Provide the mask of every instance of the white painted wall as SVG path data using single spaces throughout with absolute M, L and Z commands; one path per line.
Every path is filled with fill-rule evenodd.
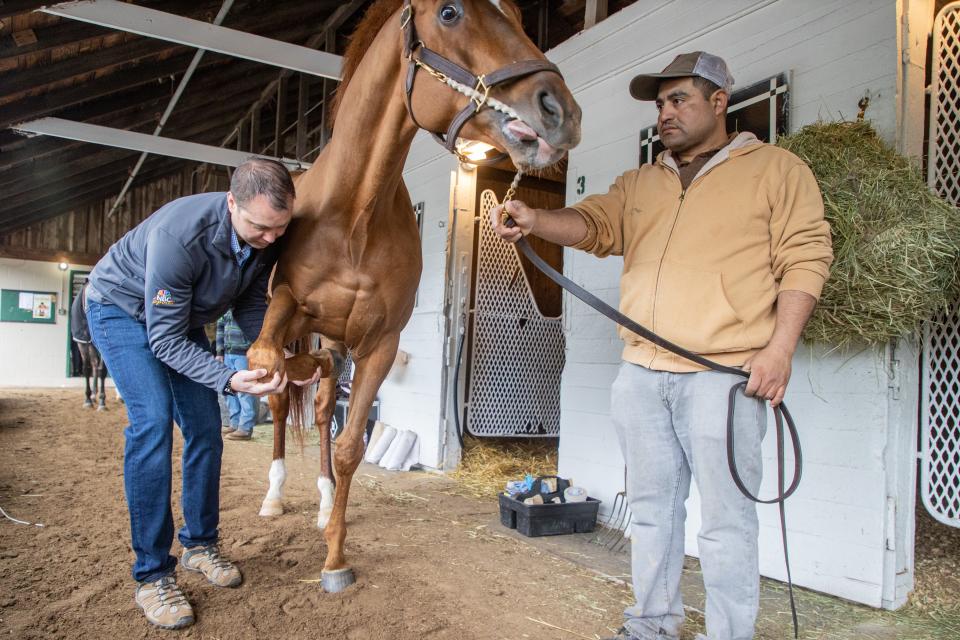
M 67 378 L 68 316 L 57 313 L 55 324 L 44 324 L 0 322 L 0 360 L 5 364 L 0 370 L 0 387 L 83 387 L 83 378 Z M 57 292 L 57 308 L 62 308 L 64 299 L 69 299 L 68 272 L 60 272 L 55 263 L 0 258 L 0 289 L 12 289 Z M 90 269 L 71 264 L 72 269 Z
M 680 51 L 706 50 L 725 57 L 740 87 L 786 71 L 791 72 L 790 103 L 793 129 L 820 119 L 853 118 L 861 96 L 871 97 L 867 116 L 888 141 L 896 139 L 897 85 L 897 7 L 891 0 L 812 0 L 801 2 L 766 0 L 665 0 L 638 2 L 550 52 L 551 59 L 558 63 L 584 112 L 582 144 L 571 153 L 567 200 L 574 203 L 576 178 L 585 176 L 587 193 L 602 192 L 622 172 L 637 165 L 639 130 L 656 122 L 654 105 L 631 100 L 626 87 L 635 73 L 661 69 Z M 887 350 L 867 350 L 856 354 L 827 353 L 827 349 L 803 347 L 798 353 L 787 401 L 800 425 L 805 457 L 804 482 L 787 507 L 793 575 L 798 584 L 876 606 L 900 605 L 905 591 L 890 592 L 892 559 L 885 554 L 885 544 L 913 544 L 897 521 L 896 510 L 912 514 L 912 487 L 897 493 L 898 480 L 890 477 L 900 467 L 891 455 L 915 430 L 916 387 L 903 387 L 894 398 L 889 387 L 892 366 Z M 559 474 L 572 477 L 609 505 L 623 485 L 623 464 L 609 416 L 609 389 L 617 371 L 621 346 L 612 325 L 568 295 L 565 299 L 568 354 L 563 383 Z M 565 256 L 565 274 L 616 306 L 622 259 L 601 260 L 568 249 Z M 776 508 L 761 507 L 761 570 L 764 575 L 785 578 Z M 695 491 L 688 504 L 687 553 L 697 556 L 698 500 Z M 765 448 L 766 467 L 765 496 L 774 491 L 774 446 L 772 422 Z
M 662 68 L 679 52 L 703 49 L 726 58 L 740 87 L 790 71 L 791 125 L 795 129 L 819 119 L 853 118 L 864 95 L 871 99 L 867 117 L 887 140 L 895 141 L 898 131 L 898 12 L 895 0 L 642 0 L 547 53 L 559 65 L 584 112 L 582 144 L 570 154 L 568 200 L 574 202 L 578 177 L 585 177 L 587 193 L 602 192 L 622 172 L 637 165 L 640 129 L 655 123 L 654 107 L 631 100 L 626 87 L 633 74 Z M 805 457 L 805 480 L 787 508 L 794 579 L 798 584 L 876 606 L 900 606 L 912 581 L 913 463 L 909 456 L 915 439 L 917 395 L 915 348 L 901 343 L 894 357 L 890 349 L 870 349 L 855 353 L 834 353 L 825 348 L 800 347 L 787 400 L 800 425 Z M 404 174 L 414 202 L 425 201 L 424 268 L 418 309 L 402 336 L 401 347 L 412 354 L 407 370 L 395 370 L 381 389 L 383 419 L 392 425 L 416 430 L 420 436 L 420 463 L 437 468 L 443 456 L 440 424 L 443 320 L 443 281 L 447 230 L 437 226 L 449 218 L 449 183 L 456 163 L 426 135 L 416 138 Z M 611 323 L 566 296 L 567 364 L 563 377 L 560 470 L 609 504 L 623 485 L 623 462 L 609 417 L 609 390 L 620 360 L 621 344 Z M 564 257 L 566 274 L 616 307 L 622 259 L 601 260 L 569 249 Z M 776 508 L 761 507 L 761 570 L 764 575 L 784 578 Z M 698 500 L 695 489 L 688 504 L 687 552 L 697 556 Z M 772 422 L 765 449 L 767 472 L 763 490 L 767 496 L 774 489 Z
M 418 303 L 408 324 L 401 335 L 400 348 L 411 356 L 405 366 L 395 365 L 379 391 L 382 421 L 399 429 L 410 429 L 417 433 L 419 451 L 418 462 L 426 467 L 441 468 L 443 452 L 441 446 L 443 434 L 439 427 L 441 408 L 441 377 L 443 373 L 444 291 L 451 174 L 457 168 L 454 158 L 422 131 L 416 138 L 406 162 L 404 176 L 413 203 L 424 202 L 424 216 L 422 228 L 423 271 L 418 292 Z

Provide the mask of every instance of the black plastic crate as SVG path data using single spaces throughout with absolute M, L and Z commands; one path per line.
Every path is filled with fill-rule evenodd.
M 500 516 L 501 523 L 506 527 L 517 530 L 522 534 L 529 537 L 591 532 L 595 529 L 600 500 L 588 497 L 586 502 L 550 503 L 538 505 L 527 505 L 501 492 L 499 496 Z

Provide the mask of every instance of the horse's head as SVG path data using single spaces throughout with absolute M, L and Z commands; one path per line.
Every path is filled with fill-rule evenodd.
M 475 98 L 485 95 L 492 99 L 485 102 L 477 100 L 465 124 L 459 131 L 460 137 L 486 142 L 507 153 L 519 168 L 538 169 L 555 163 L 580 140 L 581 111 L 559 73 L 551 69 L 544 56 L 523 31 L 520 11 L 511 0 L 412 0 L 401 10 L 400 19 L 408 54 L 421 63 L 410 97 L 413 115 L 420 126 L 443 134 L 454 119 L 467 117 L 466 105 L 471 104 L 463 89 L 473 89 Z M 481 82 L 466 88 L 467 81 L 433 57 L 431 51 L 480 78 Z M 408 77 L 404 72 L 401 90 L 407 91 Z

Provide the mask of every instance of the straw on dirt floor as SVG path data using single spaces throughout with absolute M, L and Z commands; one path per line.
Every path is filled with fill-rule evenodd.
M 495 498 L 505 487 L 506 481 L 523 479 L 526 474 L 534 476 L 557 474 L 557 450 L 558 444 L 556 439 L 527 439 L 477 438 L 467 435 L 464 439 L 464 451 L 459 468 L 451 475 L 457 482 L 457 493 L 479 498 Z
M 904 335 L 916 335 L 922 325 L 955 299 L 958 291 L 958 259 L 960 255 L 960 216 L 954 207 L 934 194 L 926 185 L 919 167 L 888 146 L 865 121 L 812 124 L 778 141 L 778 145 L 798 155 L 810 166 L 822 190 L 826 217 L 832 229 L 835 260 L 816 312 L 805 330 L 805 339 L 845 346 L 851 342 L 881 344 Z

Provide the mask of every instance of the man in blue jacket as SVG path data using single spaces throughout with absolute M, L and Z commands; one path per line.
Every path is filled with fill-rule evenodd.
M 235 587 L 243 580 L 237 567 L 219 553 L 219 489 L 222 443 L 217 393 L 272 394 L 284 390 L 287 380 L 276 374 L 269 382 L 260 382 L 265 370 L 233 370 L 215 359 L 203 329 L 232 307 L 234 317 L 250 341 L 258 337 L 267 305 L 267 285 L 279 251 L 275 243 L 288 227 L 294 198 L 294 186 L 286 167 L 274 161 L 254 158 L 234 170 L 229 192 L 187 196 L 165 205 L 116 242 L 91 272 L 87 293 L 87 315 L 92 336 L 126 402 L 129 424 L 125 431 L 124 482 L 130 517 L 132 545 L 136 558 L 132 573 L 138 584 L 135 600 L 151 624 L 171 630 L 193 624 L 193 610 L 175 581 L 176 559 L 170 555 L 174 526 L 170 503 L 172 473 L 173 421 L 179 425 L 183 437 L 182 474 L 182 507 L 184 524 L 177 535 L 184 550 L 179 563 L 187 570 L 202 572 L 214 586 Z

